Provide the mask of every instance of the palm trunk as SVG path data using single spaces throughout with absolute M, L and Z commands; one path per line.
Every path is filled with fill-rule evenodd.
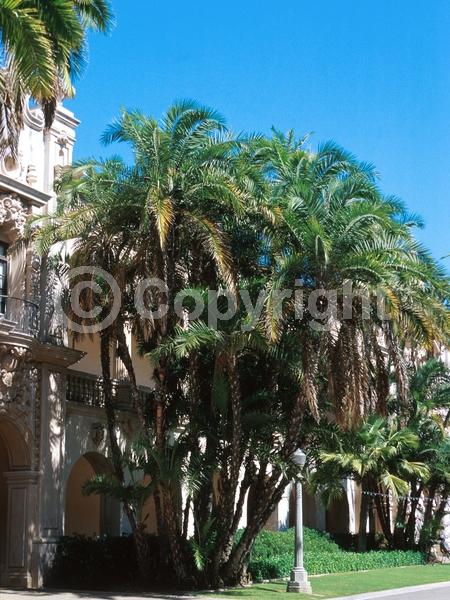
M 122 452 L 118 443 L 116 433 L 116 417 L 113 398 L 110 365 L 110 355 L 111 333 L 109 329 L 102 331 L 100 335 L 101 351 L 101 362 L 102 372 L 104 401 L 109 443 L 111 449 L 113 468 L 115 476 L 123 486 L 125 482 L 123 467 L 123 459 Z M 148 553 L 146 541 L 143 541 L 143 533 L 139 524 L 137 523 L 136 516 L 132 507 L 127 501 L 123 501 L 123 509 L 128 519 L 133 535 L 135 543 L 139 570 L 142 577 L 145 578 L 147 574 L 148 564 Z
M 364 492 L 367 490 L 364 479 L 361 486 L 361 496 L 360 515 L 360 519 L 358 537 L 358 552 L 367 552 L 367 524 L 369 513 L 369 505 L 370 503 L 368 495 Z
M 179 583 L 183 583 L 186 579 L 187 573 L 185 567 L 184 555 L 181 543 L 182 538 L 180 524 L 177 516 L 178 512 L 176 504 L 173 499 L 172 491 L 166 485 L 161 485 L 160 490 L 163 502 L 163 510 L 165 529 L 167 533 L 173 567 Z
M 256 488 L 262 492 L 257 495 L 256 505 L 251 522 L 248 524 L 241 537 L 238 544 L 234 547 L 230 556 L 222 571 L 223 575 L 223 579 L 226 585 L 238 585 L 247 583 L 247 565 L 252 548 L 257 537 L 280 501 L 287 485 L 287 480 L 283 478 L 280 481 L 275 472 L 270 479 L 263 487 L 259 486 Z
M 407 514 L 407 501 L 403 500 L 402 502 L 398 501 L 398 506 L 396 522 L 393 535 L 394 545 L 396 549 L 405 549 L 408 545 L 408 524 L 406 516 Z
M 384 497 L 379 494 L 383 491 L 378 488 L 376 489 L 377 494 L 375 497 L 375 504 L 379 518 L 383 533 L 390 546 L 392 546 L 393 542 L 393 536 L 391 526 L 391 505 L 388 498 L 384 502 Z
M 409 517 L 407 522 L 405 535 L 406 541 L 406 546 L 413 548 L 416 544 L 416 535 L 417 513 L 418 508 L 419 504 L 419 499 L 423 491 L 423 483 L 417 486 L 415 485 L 412 486 L 412 496 L 415 498 L 411 500 L 411 505 Z
M 241 442 L 242 434 L 241 411 L 241 392 L 236 357 L 232 355 L 226 358 L 226 368 L 228 375 L 230 390 L 231 428 L 231 438 L 229 452 L 229 468 L 228 475 L 225 464 L 222 468 L 221 479 L 222 483 L 220 501 L 218 512 L 221 521 L 219 541 L 213 562 L 212 570 L 214 579 L 219 583 L 221 567 L 229 558 L 233 545 L 233 534 L 232 529 L 237 488 L 238 487 L 241 464 Z
M 428 492 L 428 500 L 425 507 L 424 517 L 420 534 L 419 543 L 422 549 L 424 549 L 427 547 L 431 534 L 433 517 L 433 513 L 434 501 L 436 496 L 437 488 L 437 483 L 431 483 Z
M 120 321 L 117 322 L 116 333 L 118 344 L 120 357 L 126 369 L 128 376 L 130 385 L 132 402 L 137 414 L 141 429 L 141 432 L 147 442 L 149 442 L 148 435 L 147 418 L 146 420 L 145 408 L 143 405 L 137 384 L 134 366 L 128 345 L 126 339 L 124 329 L 124 324 Z

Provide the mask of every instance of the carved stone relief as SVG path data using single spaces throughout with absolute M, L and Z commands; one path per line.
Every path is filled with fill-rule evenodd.
M 40 459 L 40 446 L 41 410 L 40 401 L 41 371 L 39 367 L 31 361 L 32 356 L 30 351 L 24 347 L 1 344 L 0 349 L 0 416 L 4 414 L 10 417 L 15 421 L 20 420 L 27 432 L 27 441 L 30 445 L 33 468 L 38 468 Z
M 27 412 L 30 408 L 30 399 L 25 389 L 27 382 L 26 377 L 27 373 L 26 364 L 31 360 L 31 352 L 26 348 L 14 346 L 0 345 L 0 412 L 6 408 L 9 403 L 14 403 L 15 407 Z
M 98 422 L 95 422 L 91 424 L 90 432 L 90 436 L 93 443 L 96 448 L 98 448 L 105 438 L 105 429 L 102 423 Z
M 10 232 L 17 237 L 21 236 L 23 233 L 27 215 L 26 209 L 23 203 L 16 194 L 0 194 L 0 225 L 7 225 Z

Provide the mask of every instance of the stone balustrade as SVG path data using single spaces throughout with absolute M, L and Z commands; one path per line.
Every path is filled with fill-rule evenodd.
M 102 408 L 104 405 L 104 399 L 102 378 L 90 374 L 70 372 L 67 377 L 66 398 L 67 401 L 81 404 L 87 406 L 98 407 Z M 112 387 L 114 402 L 117 407 L 126 410 L 133 410 L 130 385 L 128 381 L 124 380 L 113 380 Z M 149 389 L 140 389 L 141 400 L 147 401 L 150 397 L 151 393 Z

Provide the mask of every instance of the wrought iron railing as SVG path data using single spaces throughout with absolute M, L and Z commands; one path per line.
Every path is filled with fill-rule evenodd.
M 87 406 L 100 407 L 104 407 L 103 381 L 101 377 L 83 373 L 76 373 L 72 372 L 67 376 L 66 396 L 66 400 L 72 402 Z M 130 384 L 126 381 L 113 380 L 113 384 L 112 389 L 115 406 L 125 409 L 132 410 L 132 404 Z M 140 389 L 141 400 L 145 402 L 150 399 L 151 392 L 146 389 Z
M 4 295 L 0 295 L 0 317 L 13 323 L 13 330 L 36 337 L 39 335 L 39 307 L 36 303 L 20 298 Z

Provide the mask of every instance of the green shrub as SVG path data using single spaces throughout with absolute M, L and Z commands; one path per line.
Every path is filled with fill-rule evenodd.
M 363 553 L 348 552 L 343 550 L 332 540 L 328 534 L 305 528 L 304 534 L 305 554 L 305 567 L 310 574 L 334 573 L 375 569 L 379 568 L 423 564 L 425 560 L 423 553 L 411 551 L 374 551 Z M 293 566 L 295 538 L 295 533 L 293 529 L 284 532 L 262 531 L 255 542 L 250 559 L 248 570 L 254 580 L 269 579 L 274 579 L 288 576 Z
M 49 587 L 102 590 L 131 586 L 137 582 L 138 574 L 135 545 L 133 540 L 130 536 L 89 538 L 84 536 L 63 536 L 59 541 L 53 563 L 50 570 L 47 574 L 45 584 Z M 157 537 L 148 535 L 149 551 L 149 563 L 148 567 L 149 577 L 156 584 L 173 581 L 172 571 L 161 561 L 159 541 Z

